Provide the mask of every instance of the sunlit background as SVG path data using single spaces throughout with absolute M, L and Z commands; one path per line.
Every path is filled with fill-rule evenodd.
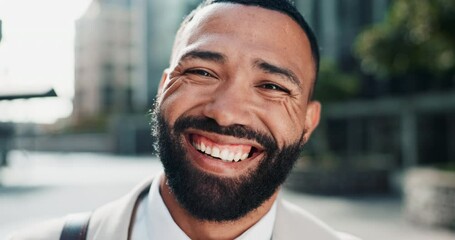
M 74 48 L 75 20 L 80 17 L 89 5 L 90 0 L 75 0 L 69 1 L 47 0 L 34 1 L 30 0 L 0 0 L 0 13 L 3 31 L 3 37 L 0 47 L 0 94 L 17 94 L 27 92 L 40 92 L 54 87 L 59 97 L 54 99 L 47 99 L 19 100 L 11 102 L 0 102 L 0 121 L 52 123 L 61 118 L 68 117 L 72 110 L 72 99 L 74 95 Z
M 296 5 L 313 28 L 318 39 L 322 58 L 315 98 L 323 103 L 323 114 L 320 125 L 303 151 L 285 186 L 287 196 L 335 226 L 366 239 L 389 239 L 438 240 L 455 239 L 455 80 L 455 0 L 295 0 Z M 73 211 L 89 210 L 115 196 L 142 177 L 161 170 L 158 159 L 153 156 L 148 113 L 153 104 L 162 70 L 166 68 L 175 33 L 181 21 L 200 1 L 191 0 L 0 0 L 1 39 L 0 44 L 0 196 L 0 238 L 3 231 Z M 66 199 L 88 191 L 99 192 L 96 203 L 86 199 L 81 203 Z M 29 213 L 18 214 L 11 212 L 17 201 L 34 206 Z M 57 200 L 67 205 L 41 207 Z M 50 192 L 38 190 L 49 186 L 59 186 Z M 83 186 L 70 193 L 68 186 Z

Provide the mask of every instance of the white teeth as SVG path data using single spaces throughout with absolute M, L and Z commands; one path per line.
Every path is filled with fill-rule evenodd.
M 200 150 L 200 148 L 198 144 L 197 143 L 193 143 L 193 145 L 196 149 Z
M 228 157 L 228 160 L 231 161 L 235 160 L 234 159 L 235 154 L 232 152 L 231 151 Z
M 213 147 L 212 151 L 211 156 L 218 158 L 220 158 L 220 149 L 216 148 L 218 147 Z
M 248 157 L 248 153 L 243 154 L 240 159 L 240 160 L 244 160 Z
M 237 163 L 240 159 L 242 155 L 242 153 L 240 152 L 236 154 L 235 153 L 234 159 Z
M 220 154 L 220 158 L 225 161 L 230 160 L 228 159 L 229 157 L 229 150 L 225 149 L 223 150 L 222 150 Z
M 210 146 L 207 146 L 203 143 L 194 143 L 193 141 L 193 146 L 198 150 L 207 154 L 215 158 L 219 158 L 223 161 L 228 162 L 234 162 L 232 161 L 238 162 L 242 160 L 244 160 L 248 157 L 248 153 L 244 153 L 240 152 L 236 153 L 232 152 L 227 149 L 220 150 L 220 148 L 216 147 L 211 148 Z
M 206 147 L 204 143 L 201 143 L 201 149 L 199 149 L 203 152 L 205 152 L 206 148 Z

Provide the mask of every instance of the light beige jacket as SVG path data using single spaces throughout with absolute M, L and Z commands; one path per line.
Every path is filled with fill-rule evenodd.
M 138 198 L 141 193 L 150 186 L 152 179 L 149 179 L 136 187 L 129 193 L 123 197 L 100 208 L 94 211 L 91 217 L 89 226 L 87 240 L 127 240 L 133 212 Z M 343 233 L 337 232 L 301 209 L 281 199 L 278 199 L 277 211 L 272 240 L 290 240 L 297 239 L 320 240 L 358 240 L 358 239 Z M 60 235 L 64 224 L 65 218 L 60 218 L 36 225 L 36 226 L 14 234 L 6 239 L 13 240 L 59 240 Z

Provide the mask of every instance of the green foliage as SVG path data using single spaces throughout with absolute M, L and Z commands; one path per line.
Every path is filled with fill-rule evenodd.
M 440 170 L 451 172 L 454 172 L 455 174 L 455 162 L 449 163 L 451 162 L 444 164 L 437 165 L 433 167 L 435 167 Z
M 385 21 L 365 31 L 359 35 L 355 44 L 355 53 L 361 60 L 363 70 L 380 78 L 384 78 L 396 76 L 401 76 L 411 73 L 419 73 L 424 72 L 429 73 L 434 77 L 446 77 L 455 74 L 455 1 L 451 0 L 394 0 Z
M 321 62 L 319 75 L 316 86 L 315 95 L 315 99 L 316 99 L 324 103 L 327 102 L 333 102 L 345 100 L 356 96 L 359 90 L 359 77 L 356 75 L 343 72 L 332 62 L 326 60 L 322 60 Z

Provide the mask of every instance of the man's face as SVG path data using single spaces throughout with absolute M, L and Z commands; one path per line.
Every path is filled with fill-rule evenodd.
M 315 69 L 308 40 L 302 29 L 288 16 L 275 11 L 235 4 L 212 4 L 199 12 L 183 31 L 175 47 L 171 65 L 162 79 L 156 112 L 160 153 L 169 186 L 180 203 L 192 214 L 200 219 L 221 221 L 238 219 L 257 207 L 273 195 L 292 167 L 301 147 L 318 123 L 320 107 L 317 102 L 309 102 L 309 96 L 315 76 Z

